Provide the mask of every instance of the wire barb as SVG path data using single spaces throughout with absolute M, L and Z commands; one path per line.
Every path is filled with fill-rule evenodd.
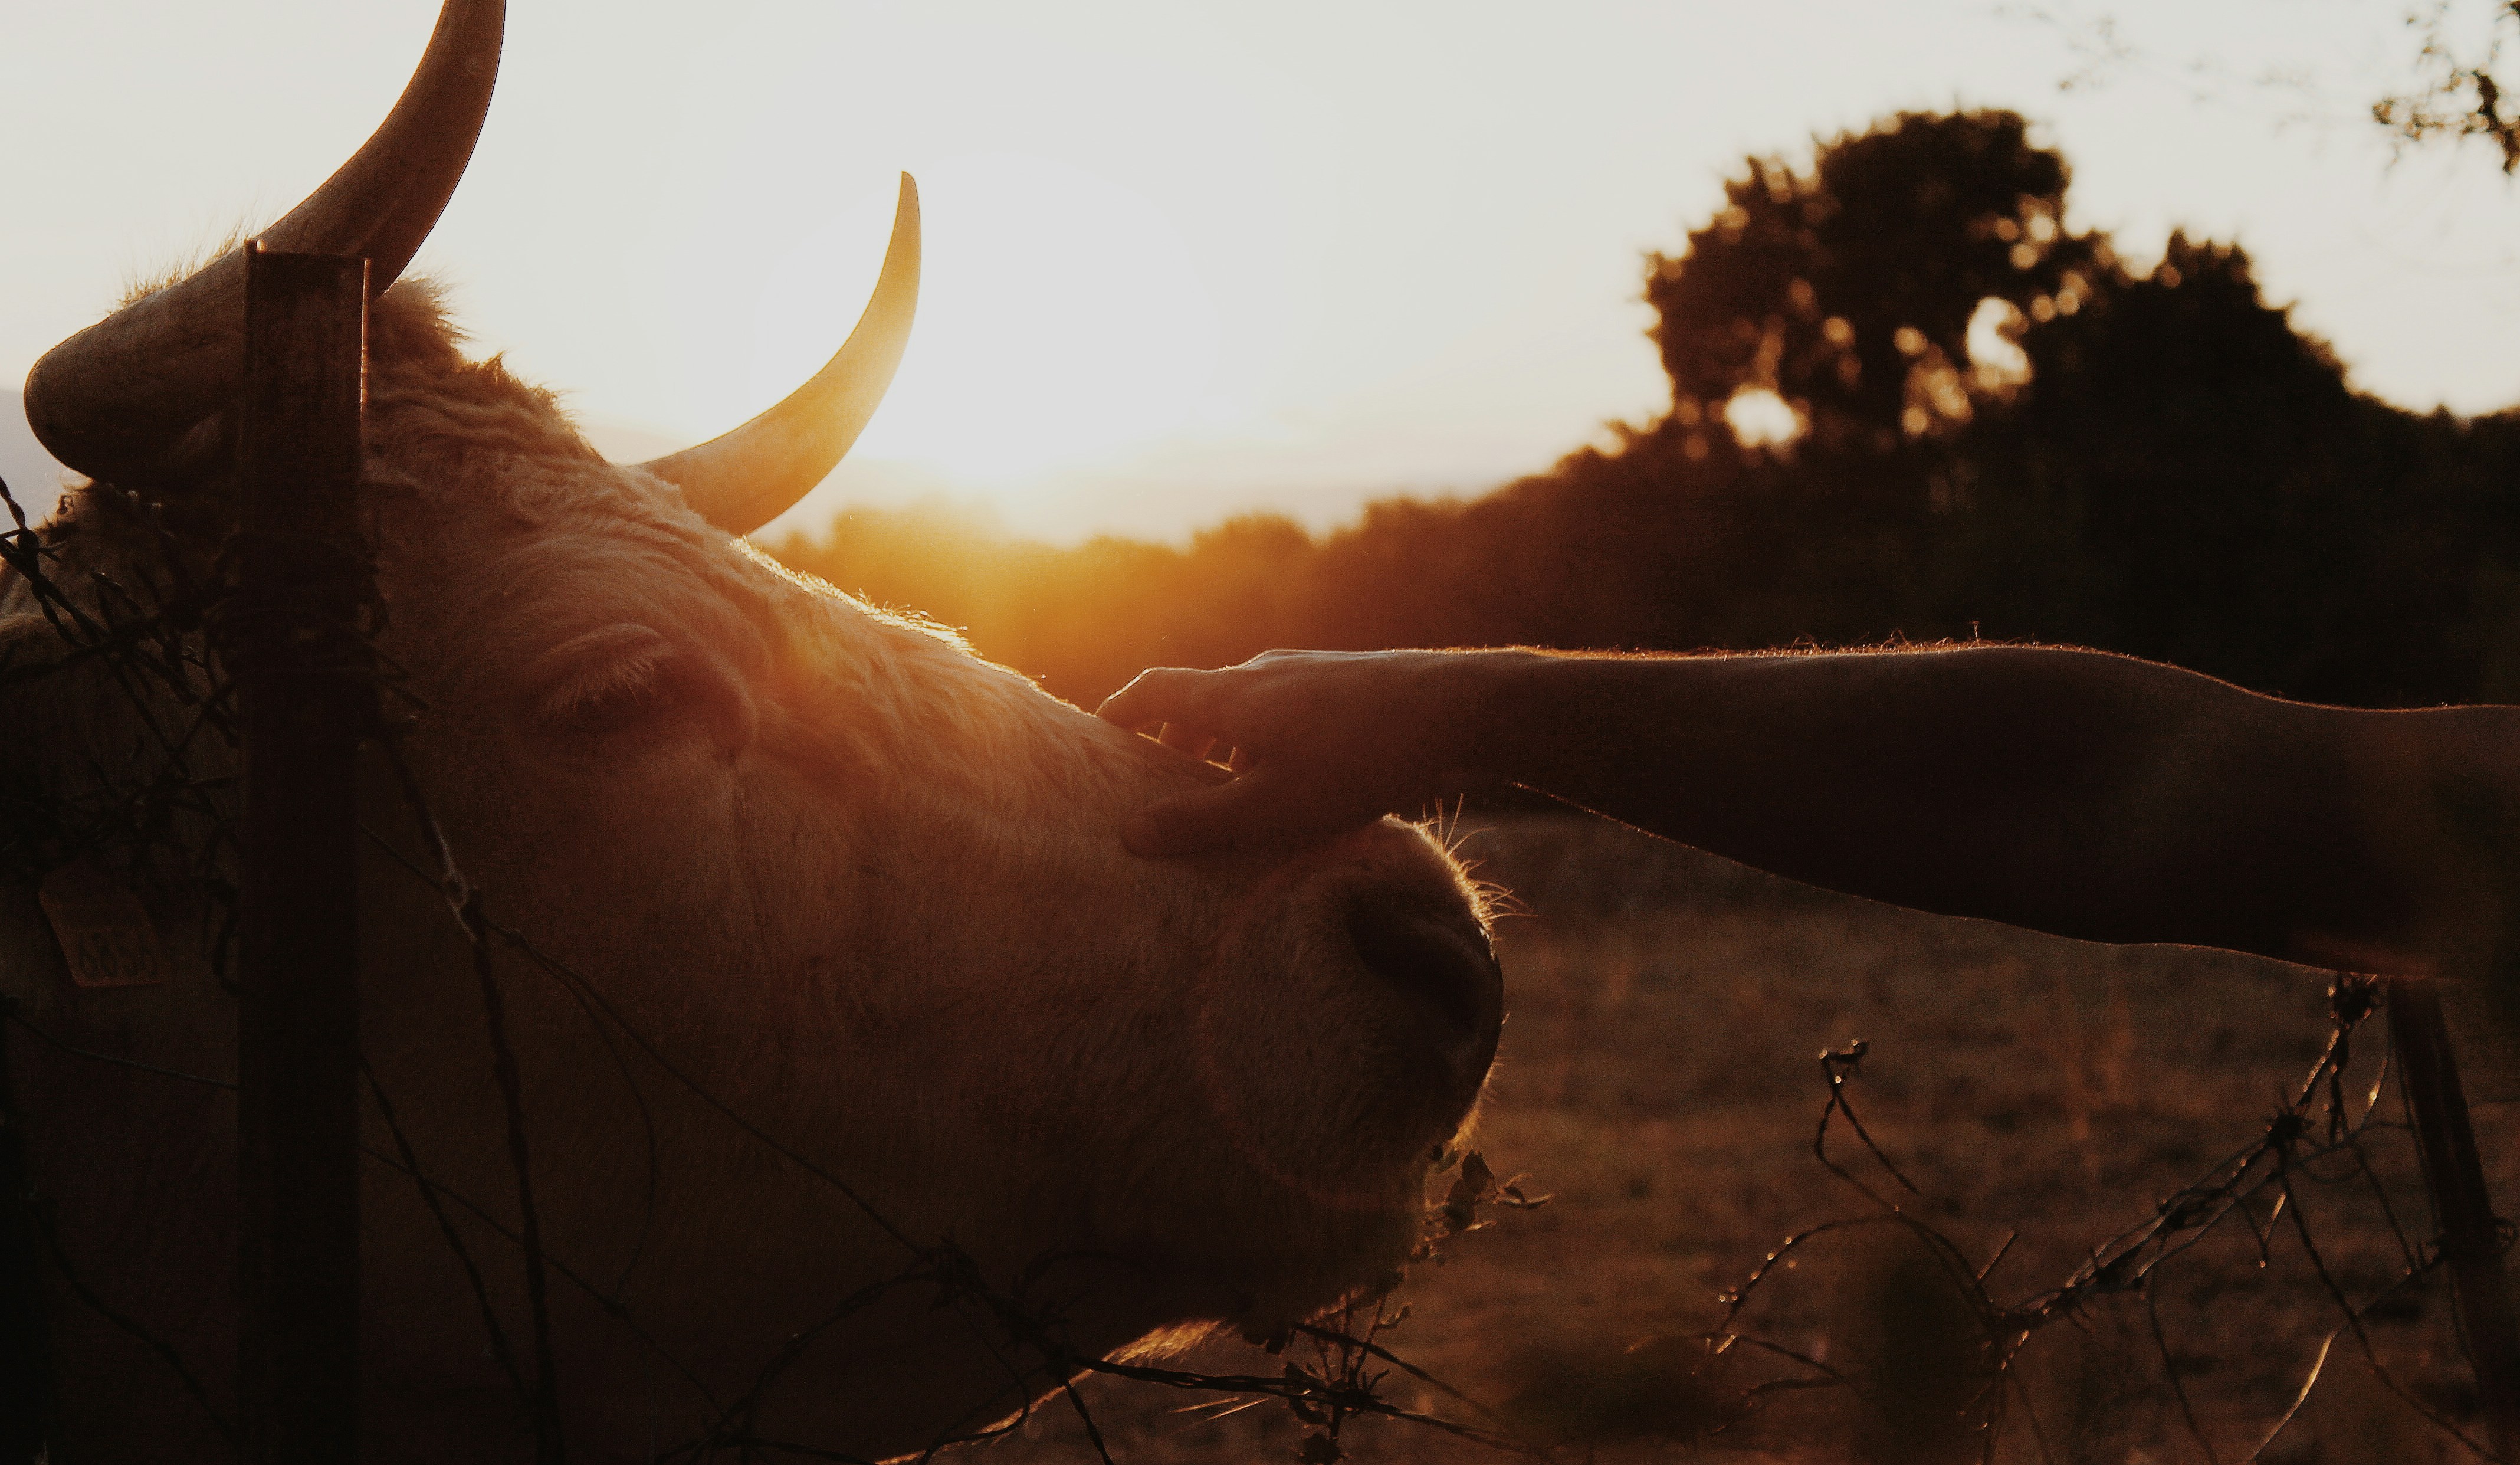
M 412 1181 L 466 1282 L 490 1353 L 532 1429 L 539 1465 L 565 1460 L 550 1279 L 584 1294 L 688 1387 L 710 1420 L 698 1438 L 653 1451 L 656 1461 L 800 1459 L 861 1461 L 843 1446 L 764 1437 L 756 1428 L 763 1399 L 832 1331 L 907 1288 L 927 1291 L 985 1342 L 1006 1375 L 1010 1424 L 946 1430 L 934 1449 L 1004 1436 L 1030 1418 L 1034 1393 L 1057 1390 L 1104 1462 L 1112 1450 L 1076 1381 L 1091 1376 L 1287 1405 L 1321 1442 L 1308 1459 L 1337 1459 L 1339 1426 L 1365 1414 L 1404 1420 L 1502 1450 L 1541 1453 L 1509 1434 L 1409 1411 L 1379 1397 L 1378 1385 L 1393 1368 L 1475 1409 L 1469 1398 L 1373 1341 L 1391 1323 L 1378 1310 L 1357 1338 L 1354 1309 L 1303 1330 L 1318 1354 L 1312 1370 L 1288 1365 L 1283 1376 L 1215 1374 L 1112 1362 L 1071 1347 L 1056 1300 L 1032 1295 L 1057 1259 L 1044 1259 L 1012 1288 L 995 1284 L 947 1237 L 922 1244 L 882 1213 L 866 1194 L 714 1093 L 588 977 L 490 914 L 489 893 L 467 874 L 401 745 L 412 718 L 379 717 L 375 741 L 428 851 L 418 859 L 369 829 L 366 839 L 443 901 L 471 955 L 515 1192 L 514 1224 L 430 1172 L 378 1072 L 362 1056 L 360 1076 L 392 1148 L 361 1147 L 369 1160 Z M 228 995 L 236 933 L 235 699 L 240 682 L 257 673 L 216 650 L 292 630 L 237 597 L 232 567 L 247 547 L 233 531 L 206 560 L 144 498 L 95 493 L 88 510 L 115 528 L 127 554 L 110 570 L 49 541 L 0 481 L 0 505 L 15 527 L 0 531 L 0 594 L 21 583 L 54 635 L 39 655 L 22 640 L 0 664 L 0 687 L 60 676 L 98 676 L 143 735 L 141 756 L 88 766 L 84 783 L 35 785 L 24 770 L 0 770 L 0 870 L 32 882 L 72 857 L 99 857 L 151 889 L 180 885 L 200 897 L 203 962 Z M 651 1066 L 740 1134 L 848 1200 L 902 1248 L 901 1270 L 835 1301 L 822 1319 L 791 1337 L 735 1399 L 725 1400 L 643 1320 L 629 1293 L 654 1220 L 664 1155 L 635 1059 Z M 608 1288 L 546 1247 L 524 1096 L 524 1067 L 496 955 L 503 948 L 565 992 L 609 1052 L 641 1118 L 647 1161 L 646 1203 L 625 1259 Z M 376 642 L 387 625 L 383 603 L 368 599 L 353 636 L 326 644 L 325 664 L 359 670 L 382 706 L 427 712 Z M 185 1358 L 141 1319 L 112 1305 L 72 1270 L 42 1210 L 36 1212 L 56 1265 L 76 1298 L 161 1356 L 225 1436 L 235 1438 Z M 512 1332 L 458 1213 L 516 1250 L 525 1278 L 526 1347 Z M 0 1017 L 70 1058 L 229 1091 L 232 1082 L 77 1045 L 29 1020 L 14 1000 L 0 999 Z M 1500 1185 L 1487 1177 L 1466 1205 L 1534 1206 L 1511 1180 Z M 324 562 L 346 576 L 364 566 Z

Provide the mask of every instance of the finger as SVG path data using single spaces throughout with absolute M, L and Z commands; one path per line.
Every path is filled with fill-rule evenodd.
M 1373 821 L 1379 814 L 1359 814 L 1316 801 L 1292 796 L 1265 768 L 1230 782 L 1173 795 L 1140 811 L 1123 825 L 1123 842 L 1133 852 L 1149 857 L 1179 856 L 1227 850 L 1283 847 L 1319 841 Z
M 1195 700 L 1194 694 L 1204 673 L 1187 669 L 1163 667 L 1146 670 L 1102 704 L 1096 714 L 1124 727 L 1141 728 L 1155 723 L 1176 720 L 1176 714 L 1187 711 Z
M 1206 730 L 1179 722 L 1166 722 L 1159 740 L 1166 747 L 1202 760 L 1215 741 L 1215 736 Z

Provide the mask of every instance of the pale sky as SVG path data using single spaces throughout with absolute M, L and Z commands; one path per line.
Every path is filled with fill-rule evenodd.
M 1385 492 L 1477 492 L 1660 410 L 1666 395 L 1638 298 L 1643 251 L 1678 248 L 1746 152 L 1807 153 L 1810 141 L 1900 109 L 2005 105 L 2029 114 L 2076 166 L 2076 216 L 2142 255 L 2176 223 L 2247 245 L 2272 296 L 2336 345 L 2361 387 L 2407 405 L 2481 412 L 2520 402 L 2520 200 L 2482 153 L 2393 156 L 2362 114 L 2413 51 L 2400 0 L 1698 2 L 1693 0 L 1284 1 L 1042 0 L 513 0 L 501 90 L 468 178 L 418 266 L 446 279 L 477 345 L 564 394 L 607 443 L 636 456 L 712 435 L 785 393 L 842 340 L 877 273 L 897 169 L 921 180 L 927 259 L 919 327 L 892 393 L 848 465 L 793 515 L 818 529 L 848 497 L 890 503 L 929 489 L 995 505 L 1012 527 L 1064 540 L 1102 529 L 1173 536 L 1244 508 L 1277 508 L 1323 526 Z M 433 0 L 241 0 L 235 4 L 1 1 L 0 374 L 13 387 L 43 348 L 103 313 L 126 280 L 292 205 L 363 140 L 396 96 L 434 20 Z M 13 411 L 0 426 L 0 472 L 27 498 L 36 476 Z M 2074 87 L 2103 17 L 2133 53 Z

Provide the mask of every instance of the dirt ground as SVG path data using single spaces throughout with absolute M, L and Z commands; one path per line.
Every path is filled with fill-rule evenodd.
M 2326 974 L 2212 952 L 2088 945 L 1826 896 L 1595 821 L 1527 816 L 1473 822 L 1462 851 L 1523 910 L 1500 928 L 1509 1013 L 1499 1070 L 1474 1141 L 1497 1169 L 1554 1199 L 1450 1241 L 1386 1305 L 1411 1311 L 1381 1342 L 1495 1413 L 1487 1415 L 1395 1372 L 1381 1393 L 1404 1407 L 1515 1432 L 1605 1465 L 1715 1451 L 1749 1460 L 1985 1459 L 1988 1374 L 1968 1340 L 1982 1335 L 1949 1265 L 1814 1155 L 1813 1135 L 1828 1095 L 1817 1054 L 1862 1039 L 1869 1049 L 1848 1090 L 1871 1134 L 1917 1189 L 1911 1195 L 1837 1125 L 1830 1158 L 1953 1245 L 1963 1275 L 2002 1254 L 1983 1284 L 1994 1305 L 2013 1307 L 2062 1284 L 2086 1258 L 2261 1134 L 2325 1046 Z M 2347 1156 L 2304 1167 L 2294 1213 L 2275 1214 L 2270 1190 L 2163 1267 L 2148 1289 L 2105 1292 L 2029 1339 L 2002 1381 L 1994 1459 L 2143 1465 L 2244 1456 L 2268 1439 L 2344 1317 L 2304 1249 L 2358 1305 L 2382 1293 L 2404 1266 L 2389 1213 L 2420 1239 L 2430 1221 L 2390 1080 L 2368 1132 L 2369 1177 L 2350 1175 Z M 2259 1457 L 2273 1465 L 2454 1460 L 2465 1452 L 2391 1392 L 2349 1330 L 2337 1338 L 2306 1400 Z M 1310 1430 L 1284 1408 L 1101 1380 L 1084 1395 L 1122 1464 L 1293 1459 Z M 2364 1332 L 2399 1389 L 2473 1437 L 2479 1428 L 2445 1292 L 2401 1286 L 2368 1312 Z M 1776 1391 L 1753 1415 L 1692 1440 L 1737 1412 L 1745 1386 L 1814 1368 L 1747 1345 L 1709 1374 L 1696 1336 L 1722 1324 L 1720 1298 L 1790 1233 L 1836 1218 L 1870 1218 L 1797 1248 L 1756 1289 L 1735 1329 L 1861 1381 L 1862 1387 Z M 2520 1188 L 2515 1070 L 2477 1004 L 2453 1001 L 2491 1180 L 2508 1210 Z M 1347 1422 L 1337 1443 L 1358 1461 L 1427 1462 L 1508 1458 L 1421 1426 L 1372 1418 Z M 1051 1409 L 997 1450 L 1023 1458 L 1093 1459 L 1070 1410 Z M 1206 1346 L 1176 1366 L 1276 1375 L 1287 1361 L 1237 1344 Z M 2371 1021 L 2345 1088 L 2359 1116 L 2385 1052 L 2384 1021 Z

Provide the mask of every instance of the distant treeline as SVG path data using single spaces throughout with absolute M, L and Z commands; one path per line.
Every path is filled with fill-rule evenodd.
M 1663 419 L 1470 502 L 1389 499 L 1326 536 L 1265 515 L 1221 524 L 1182 548 L 1108 538 L 1056 550 L 940 508 L 843 513 L 826 543 L 790 538 L 778 555 L 843 587 L 965 629 L 978 649 L 1088 706 L 1146 664 L 1222 665 L 1268 648 L 1499 644 L 1682 649 L 2027 637 L 2123 650 L 2297 697 L 2368 706 L 2520 698 L 2520 412 L 2474 419 L 2410 414 L 2351 390 L 2334 356 L 2264 302 L 2240 249 L 2177 237 L 2148 273 L 2124 268 L 2104 236 L 2063 228 L 2068 168 L 2009 113 L 1903 115 L 1821 147 L 1809 171 L 1756 158 L 1679 253 L 1648 258 L 1645 289 L 1675 397 Z

